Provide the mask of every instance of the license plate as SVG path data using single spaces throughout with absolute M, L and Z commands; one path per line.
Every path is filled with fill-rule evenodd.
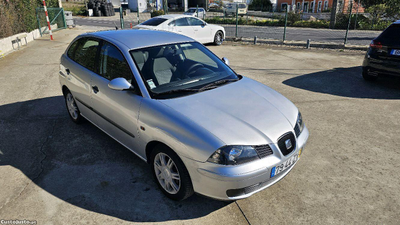
M 394 49 L 391 51 L 391 55 L 400 56 L 400 50 Z
M 299 156 L 297 153 L 296 155 L 294 155 L 287 160 L 281 164 L 277 166 L 272 168 L 271 173 L 271 178 L 277 175 L 285 170 L 290 167 L 298 160 Z

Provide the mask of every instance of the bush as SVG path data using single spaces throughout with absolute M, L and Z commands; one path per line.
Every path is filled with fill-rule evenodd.
M 329 28 L 329 22 L 327 21 L 322 20 L 319 20 L 315 21 L 298 21 L 293 24 L 294 27 L 301 27 L 318 28 Z
M 86 16 L 87 14 L 85 5 L 81 5 L 83 6 L 74 6 L 64 7 L 64 11 L 71 11 L 74 16 L 77 15 L 79 15 Z
M 151 17 L 156 17 L 157 16 L 164 15 L 164 13 L 165 15 L 164 10 L 153 10 L 155 11 L 151 12 Z
M 287 19 L 288 25 L 292 25 L 297 22 L 301 20 L 301 14 L 299 13 L 289 12 L 287 16 Z

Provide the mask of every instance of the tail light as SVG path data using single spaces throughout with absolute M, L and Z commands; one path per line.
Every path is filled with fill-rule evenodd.
M 382 43 L 378 41 L 374 40 L 373 39 L 370 45 L 371 48 L 380 49 L 382 49 Z

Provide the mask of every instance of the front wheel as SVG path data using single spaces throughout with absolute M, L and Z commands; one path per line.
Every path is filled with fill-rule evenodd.
M 222 31 L 217 31 L 214 37 L 214 44 L 217 45 L 221 45 L 223 42 L 223 35 Z
M 191 196 L 194 192 L 190 177 L 188 172 L 185 166 L 177 154 L 167 147 L 166 146 L 158 145 L 154 150 L 151 155 L 152 163 L 152 169 L 154 177 L 159 187 L 165 195 L 169 198 L 173 200 L 180 201 L 185 199 Z

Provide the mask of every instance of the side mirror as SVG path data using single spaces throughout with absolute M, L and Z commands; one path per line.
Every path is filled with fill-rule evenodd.
M 133 87 L 125 78 L 115 78 L 108 83 L 108 87 L 111 89 L 119 91 L 131 89 L 132 91 Z
M 225 57 L 223 57 L 222 60 L 226 65 L 229 65 L 229 60 Z

